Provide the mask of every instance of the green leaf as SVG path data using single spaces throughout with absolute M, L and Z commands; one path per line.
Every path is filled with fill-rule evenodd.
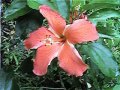
M 82 8 L 82 12 L 86 10 L 96 9 L 94 10 L 98 9 L 102 9 L 107 8 L 111 9 L 109 8 L 115 9 L 115 8 L 120 6 L 120 0 L 91 0 L 89 3 L 89 4 L 84 5 Z
M 109 18 L 114 17 L 120 17 L 120 11 L 112 9 L 101 9 L 103 10 L 99 10 L 95 12 L 94 12 L 90 15 L 88 16 L 89 20 L 95 24 L 97 24 L 97 22 L 101 22 L 104 21 Z
M 44 18 L 43 17 L 39 12 L 40 11 L 34 10 L 33 10 L 27 14 L 26 15 L 21 17 L 17 19 L 15 27 L 17 37 L 20 37 L 21 39 L 25 39 L 28 34 L 33 31 L 38 29 L 42 24 Z
M 119 90 L 120 89 L 120 85 L 115 85 L 113 89 L 114 90 Z
M 106 35 L 113 36 L 111 37 L 115 38 L 113 37 L 120 38 L 119 29 L 118 30 L 119 26 L 115 26 L 117 25 L 114 23 L 118 22 L 119 24 L 119 21 L 118 20 L 110 19 L 104 22 L 100 22 L 97 24 L 97 28 L 98 32 Z
M 27 3 L 30 8 L 38 10 L 40 5 L 42 5 L 42 4 L 50 6 L 52 9 L 55 9 L 54 3 L 52 1 L 48 0 L 27 0 Z
M 85 0 L 72 0 L 72 7 L 75 8 L 77 6 L 83 7 L 81 6 L 85 5 Z
M 14 76 L 10 73 L 6 73 L 2 70 L 0 70 L 0 90 L 19 90 L 19 86 L 18 85 L 16 82 L 16 80 L 11 76 Z
M 109 49 L 106 48 L 106 47 L 99 43 L 91 43 L 93 44 L 83 45 L 82 48 L 82 52 L 83 50 L 84 54 L 87 54 L 95 64 L 96 64 L 103 74 L 109 77 L 114 77 L 119 73 L 118 70 L 118 65 L 114 59 L 113 60 L 112 54 L 109 50 Z
M 14 0 L 8 8 L 6 8 L 4 15 L 4 17 L 6 20 L 10 20 L 18 18 L 20 16 L 24 15 L 30 11 L 31 10 L 27 5 L 26 0 Z
M 92 4 L 87 4 L 82 7 L 82 12 L 86 10 L 90 10 L 94 9 L 92 10 L 96 9 L 94 10 L 99 9 L 97 10 L 107 8 L 111 9 L 109 8 L 114 9 L 119 5 L 114 4 L 102 3 L 94 3 Z
M 68 11 L 68 7 L 66 1 L 67 0 L 55 0 L 59 13 L 65 18 L 67 18 L 69 13 Z M 64 9 L 64 10 L 63 11 L 63 9 Z
M 109 39 L 113 39 L 113 37 L 108 35 L 102 34 L 99 33 L 99 37 Z
M 120 6 L 120 0 L 91 0 L 90 3 L 106 3 L 115 4 L 119 4 Z
M 111 88 L 106 88 L 102 90 L 113 90 L 112 86 Z

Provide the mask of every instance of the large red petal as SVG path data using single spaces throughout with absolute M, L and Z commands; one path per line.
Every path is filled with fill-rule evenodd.
M 46 35 L 52 35 L 50 36 L 54 38 L 55 36 L 48 30 L 44 27 L 42 27 L 37 30 L 31 33 L 30 32 L 29 38 L 24 41 L 24 46 L 25 44 L 26 49 L 35 49 L 42 45 L 44 44 L 42 42 L 40 42 L 46 38 Z
M 78 20 L 77 20 L 72 24 L 66 28 L 65 37 L 66 35 L 66 38 L 70 41 L 68 42 L 75 43 L 79 43 L 88 41 L 92 41 L 98 39 L 99 38 L 98 34 L 96 30 L 96 28 L 91 22 L 87 21 L 84 19 L 80 19 Z
M 40 12 L 48 21 L 53 30 L 59 35 L 61 35 L 63 32 L 66 25 L 66 23 L 64 19 L 65 18 L 62 18 L 58 12 L 54 11 L 49 7 L 45 5 L 41 5 L 43 6 L 40 6 Z
M 53 59 L 57 56 L 59 48 L 60 48 L 61 44 L 60 43 L 56 43 L 58 44 L 55 44 L 47 46 L 42 46 L 38 48 L 36 56 L 34 62 L 34 67 L 33 72 L 37 75 L 41 76 L 45 74 L 46 74 L 48 65 L 49 65 L 52 60 Z
M 72 44 L 65 43 L 64 46 L 63 46 L 61 51 L 58 57 L 59 61 L 59 64 L 61 68 L 62 68 L 67 72 L 68 72 L 69 75 L 82 76 L 83 74 L 83 72 L 85 72 L 87 68 L 87 66 L 82 60 L 77 51 Z

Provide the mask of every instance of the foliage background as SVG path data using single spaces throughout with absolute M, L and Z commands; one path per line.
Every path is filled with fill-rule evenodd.
M 119 71 L 120 65 L 120 0 L 3 0 L 2 5 L 2 13 L 1 22 L 2 26 L 1 29 L 2 41 L 1 50 L 2 68 L 0 74 L 0 90 L 40 90 L 60 90 L 58 89 L 65 90 L 120 90 L 120 75 Z M 33 68 L 33 64 L 32 59 L 35 54 L 35 50 L 27 51 L 24 48 L 23 41 L 31 31 L 35 30 L 39 27 L 43 25 L 47 25 L 46 21 L 43 17 L 38 10 L 38 6 L 43 4 L 48 5 L 55 10 L 56 10 L 66 19 L 67 23 L 71 23 L 70 22 L 69 18 L 71 15 L 74 20 L 78 19 L 80 14 L 84 13 L 87 15 L 89 20 L 95 24 L 99 33 L 100 38 L 98 41 L 94 42 L 85 43 L 76 45 L 76 49 L 79 51 L 82 56 L 83 60 L 89 65 L 89 68 L 82 77 L 69 76 L 62 70 L 58 67 L 57 62 L 57 57 L 52 62 L 48 69 L 48 73 L 44 76 L 40 77 L 33 74 L 32 70 Z

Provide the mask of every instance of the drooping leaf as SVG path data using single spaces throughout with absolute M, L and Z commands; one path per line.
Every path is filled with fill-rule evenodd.
M 101 9 L 103 10 L 99 10 L 95 12 L 94 12 L 90 15 L 88 16 L 89 20 L 95 24 L 97 24 L 97 22 L 101 22 L 104 21 L 109 18 L 114 17 L 120 17 L 120 11 L 112 9 Z
M 27 14 L 26 15 L 21 17 L 17 19 L 15 27 L 16 32 L 16 36 L 22 38 L 20 39 L 25 39 L 28 34 L 34 30 L 37 30 L 42 24 L 44 18 L 43 17 L 37 10 L 33 10 Z
M 15 78 L 11 77 L 14 76 L 10 73 L 6 73 L 2 70 L 0 70 L 0 90 L 19 90 L 19 87 L 17 83 L 16 82 Z
M 55 6 L 53 2 L 49 0 L 27 0 L 27 3 L 30 8 L 38 10 L 40 5 L 42 5 L 42 4 L 50 6 L 52 9 L 55 9 Z
M 69 14 L 68 5 L 67 6 L 66 0 L 55 0 L 56 4 L 57 7 L 60 14 L 65 18 L 67 18 Z M 63 11 L 63 9 L 64 9 L 64 10 Z
M 15 0 L 10 4 L 12 5 L 8 6 L 8 9 L 7 7 L 4 14 L 4 18 L 7 20 L 10 20 L 18 18 L 20 16 L 24 15 L 30 11 L 31 10 L 27 5 L 27 4 L 26 0 Z
M 112 54 L 109 50 L 109 49 L 106 48 L 106 47 L 99 43 L 91 43 L 93 44 L 83 45 L 82 48 L 82 52 L 83 52 L 88 55 L 95 64 L 96 64 L 103 74 L 109 77 L 115 77 L 118 73 L 119 72 L 118 69 L 118 65 L 114 59 L 113 60 Z

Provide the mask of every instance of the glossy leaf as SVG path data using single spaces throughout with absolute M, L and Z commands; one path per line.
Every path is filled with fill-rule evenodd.
M 112 9 L 101 9 L 103 10 L 99 10 L 95 12 L 90 15 L 88 16 L 90 17 L 88 17 L 90 21 L 91 21 L 95 24 L 97 24 L 97 22 L 101 22 L 104 21 L 109 18 L 114 17 L 120 17 L 120 11 Z
M 2 70 L 0 70 L 0 90 L 19 90 L 19 86 L 17 85 L 16 81 L 12 76 L 12 74 L 8 73 L 6 73 Z
M 109 77 L 115 77 L 118 73 L 118 65 L 114 59 L 113 60 L 112 54 L 109 50 L 109 49 L 106 48 L 106 47 L 99 43 L 91 43 L 93 44 L 83 45 L 82 47 L 82 51 L 90 57 L 92 61 L 96 64 L 103 74 Z
M 7 20 L 10 20 L 18 18 L 20 16 L 24 15 L 30 11 L 31 10 L 27 5 L 26 1 L 24 0 L 14 0 L 8 8 L 7 7 L 4 14 L 4 18 Z
M 44 4 L 49 6 L 53 9 L 55 9 L 54 3 L 52 1 L 48 0 L 27 0 L 27 3 L 29 7 L 33 9 L 37 9 L 38 10 L 40 5 Z

